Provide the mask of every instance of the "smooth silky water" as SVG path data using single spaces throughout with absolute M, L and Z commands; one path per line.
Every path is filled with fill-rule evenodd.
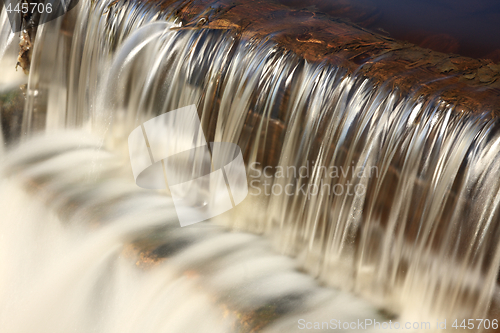
M 295 331 L 300 317 L 308 321 L 354 321 L 366 319 L 431 322 L 431 331 L 446 318 L 449 329 L 454 319 L 494 318 L 493 306 L 498 300 L 497 278 L 500 264 L 499 192 L 500 142 L 499 121 L 488 112 L 460 113 L 437 96 L 403 95 L 390 84 L 377 85 L 365 78 L 325 63 L 310 63 L 266 40 L 247 40 L 233 31 L 184 28 L 169 11 L 161 11 L 135 1 L 83 1 L 65 16 L 38 27 L 29 77 L 15 71 L 18 38 L 12 33 L 4 10 L 1 15 L 2 163 L 0 249 L 0 332 L 172 332 Z M 129 163 L 127 137 L 133 129 L 157 115 L 195 103 L 208 141 L 236 143 L 243 149 L 251 192 L 242 204 L 213 220 L 181 228 L 168 192 L 143 190 L 135 185 Z M 15 103 L 15 96 L 25 96 L 24 110 L 6 114 L 5 101 Z M 285 171 L 302 169 L 306 175 Z M 346 189 L 359 189 L 355 196 Z

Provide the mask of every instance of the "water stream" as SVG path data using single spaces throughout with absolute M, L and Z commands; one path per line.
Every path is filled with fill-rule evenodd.
M 229 315 L 209 311 L 210 295 L 194 293 L 189 281 L 173 279 L 176 267 L 206 251 L 217 251 L 216 243 L 258 242 L 253 233 L 271 240 L 275 249 L 294 258 L 307 273 L 326 285 L 359 295 L 375 305 L 405 318 L 430 321 L 470 318 L 486 318 L 499 294 L 497 281 L 500 264 L 500 194 L 500 123 L 489 111 L 460 112 L 436 96 L 422 96 L 417 89 L 410 95 L 402 94 L 392 82 L 377 84 L 362 76 L 326 63 L 311 63 L 269 41 L 246 39 L 235 31 L 184 28 L 170 11 L 162 11 L 139 2 L 101 0 L 81 3 L 67 15 L 38 27 L 22 119 L 12 124 L 23 127 L 2 138 L 7 142 L 72 128 L 77 134 L 64 134 L 50 142 L 69 141 L 48 153 L 48 143 L 39 143 L 40 156 L 21 151 L 10 153 L 3 169 L 6 175 L 17 174 L 22 184 L 5 181 L 0 192 L 10 211 L 25 214 L 20 226 L 2 231 L 3 252 L 24 254 L 24 246 L 38 248 L 42 258 L 2 258 L 5 268 L 23 261 L 20 276 L 0 275 L 0 284 L 19 279 L 18 289 L 0 289 L 3 297 L 16 299 L 11 311 L 0 317 L 10 332 L 26 332 L 56 315 L 60 320 L 50 319 L 51 332 L 64 332 L 78 322 L 79 331 L 125 332 L 195 331 L 196 327 L 221 327 L 216 333 L 235 329 Z M 156 268 L 154 275 L 133 270 L 121 244 L 136 240 L 148 230 L 166 228 L 160 216 L 173 216 L 173 209 L 160 201 L 168 195 L 135 190 L 128 163 L 127 137 L 133 129 L 157 115 L 192 104 L 197 107 L 207 141 L 237 143 L 243 150 L 251 192 L 244 203 L 213 221 L 190 231 L 169 229 L 167 240 L 199 238 L 206 233 L 208 245 L 174 258 L 172 266 Z M 303 274 L 288 272 L 286 264 L 274 278 L 298 294 L 320 287 Z M 0 61 L 2 72 L 15 57 L 15 43 L 3 11 L 1 19 Z M 137 309 L 99 305 L 95 293 L 114 299 L 114 304 L 137 303 Z M 209 286 L 218 291 L 232 279 L 209 273 Z M 24 196 L 40 186 L 49 198 L 39 204 Z M 96 138 L 89 149 L 66 154 L 83 145 L 84 131 Z M 243 292 L 234 294 L 243 309 L 255 298 Z M 158 307 L 177 313 L 161 321 L 155 312 Z M 256 269 L 262 264 L 246 252 L 229 261 L 254 260 Z M 176 293 L 183 293 L 187 303 L 173 306 Z M 192 324 L 183 316 L 203 318 L 204 323 Z M 229 238 L 221 233 L 225 227 L 238 231 Z M 49 223 L 37 226 L 38 215 L 47 216 Z M 91 238 L 83 224 L 97 225 Z M 23 314 L 38 314 L 32 321 L 23 320 Z M 39 206 L 23 212 L 25 202 Z M 74 306 L 66 307 L 60 298 L 70 299 Z M 79 292 L 71 282 L 79 275 Z M 153 214 L 137 225 L 138 216 Z M 131 192 L 134 200 L 119 199 Z M 271 266 L 288 260 L 280 256 Z M 112 151 L 117 162 L 107 161 Z M 97 202 L 102 195 L 109 206 Z M 57 253 L 71 250 L 63 259 Z M 41 274 L 33 285 L 31 275 Z M 32 310 L 24 307 L 27 298 Z M 44 307 L 52 302 L 60 307 Z M 264 292 L 255 299 L 266 299 Z M 53 208 L 46 212 L 43 203 Z M 18 188 L 29 187 L 26 194 Z M 332 291 L 322 290 L 321 297 Z

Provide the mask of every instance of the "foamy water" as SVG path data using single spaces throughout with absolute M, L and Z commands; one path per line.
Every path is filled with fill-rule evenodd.
M 313 278 L 296 270 L 297 262 L 273 251 L 268 241 L 259 236 L 231 231 L 213 222 L 203 222 L 184 228 L 180 227 L 170 198 L 162 193 L 142 190 L 135 185 L 123 157 L 109 153 L 99 148 L 99 141 L 90 139 L 82 132 L 61 134 L 45 138 L 38 138 L 9 153 L 2 164 L 2 179 L 0 187 L 0 209 L 2 213 L 0 233 L 0 324 L 3 332 L 240 332 L 255 330 L 270 332 L 296 331 L 299 318 L 328 321 L 332 318 L 353 321 L 365 318 L 383 318 L 372 306 L 348 294 L 320 287 Z

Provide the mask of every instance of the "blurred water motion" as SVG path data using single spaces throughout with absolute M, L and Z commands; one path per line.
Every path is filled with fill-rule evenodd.
M 355 293 L 404 320 L 437 321 L 474 318 L 492 318 L 499 293 L 497 279 L 500 265 L 499 220 L 500 125 L 492 109 L 463 112 L 437 95 L 424 95 L 417 90 L 405 95 L 393 84 L 379 84 L 363 75 L 326 62 L 309 62 L 268 39 L 247 39 L 236 29 L 183 28 L 173 9 L 160 10 L 143 2 L 103 1 L 83 2 L 67 16 L 38 27 L 23 112 L 15 122 L 2 110 L 3 139 L 6 144 L 62 129 L 91 132 L 98 142 L 86 144 L 82 133 L 64 134 L 43 143 L 41 139 L 7 155 L 4 166 L 3 204 L 11 216 L 2 227 L 8 235 L 3 258 L 6 282 L 19 287 L 4 291 L 8 311 L 0 318 L 10 331 L 32 331 L 31 327 L 45 327 L 49 332 L 87 331 L 196 331 L 203 327 L 218 327 L 212 331 L 297 330 L 298 313 L 320 322 L 332 313 L 350 319 L 378 317 L 373 308 L 347 294 L 320 288 L 313 279 L 294 270 L 294 261 L 281 257 L 260 261 L 257 252 L 266 258 L 272 249 L 260 250 L 260 238 L 249 233 L 265 235 L 282 253 L 295 257 L 299 267 L 326 285 Z M 133 129 L 155 116 L 195 103 L 207 141 L 238 143 L 243 152 L 249 178 L 261 194 L 247 198 L 242 204 L 208 224 L 180 230 L 166 193 L 141 192 L 129 186 L 134 182 L 127 163 L 127 137 Z M 15 66 L 17 48 L 2 12 L 2 66 Z M 312 192 L 324 185 L 363 188 L 360 194 Z M 293 187 L 293 194 L 264 192 L 266 182 L 283 189 Z M 307 176 L 276 175 L 276 170 L 307 170 Z M 48 261 L 15 257 L 31 249 Z M 36 238 L 38 228 L 53 228 L 37 240 L 22 237 Z M 70 294 L 76 279 L 82 290 Z M 229 254 L 234 245 L 244 254 Z M 375 170 L 368 176 L 353 170 Z M 261 285 L 255 274 L 269 280 Z M 26 278 L 14 285 L 18 273 Z M 21 271 L 11 268 L 23 261 Z M 136 270 L 131 262 L 148 268 Z M 39 270 L 44 276 L 30 279 Z M 23 318 L 38 315 L 29 323 Z M 339 169 L 333 176 L 325 171 Z M 228 233 L 221 226 L 238 232 Z M 203 323 L 188 319 L 203 318 Z M 173 305 L 185 297 L 185 303 Z M 24 209 L 26 203 L 36 208 Z
M 2 166 L 3 179 L 0 188 L 0 206 L 2 211 L 0 253 L 0 324 L 3 332 L 120 332 L 289 332 L 297 330 L 297 321 L 301 318 L 328 322 L 332 319 L 351 322 L 366 319 L 384 321 L 383 317 L 370 305 L 346 293 L 320 287 L 312 277 L 297 271 L 297 262 L 274 252 L 267 241 L 258 236 L 228 230 L 212 221 L 180 228 L 171 199 L 167 195 L 139 189 L 131 179 L 126 156 L 114 155 L 103 150 L 99 139 L 89 138 L 87 133 L 74 131 L 56 134 L 31 141 L 8 155 Z

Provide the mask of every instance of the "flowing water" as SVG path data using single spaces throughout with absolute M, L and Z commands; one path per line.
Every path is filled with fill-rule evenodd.
M 102 1 L 82 2 L 66 16 L 39 26 L 23 111 L 18 120 L 2 124 L 6 147 L 18 140 L 32 142 L 4 155 L 2 205 L 7 217 L 2 220 L 1 285 L 17 287 L 0 289 L 2 299 L 12 299 L 1 306 L 0 321 L 8 332 L 29 332 L 40 326 L 51 332 L 83 331 L 185 332 L 211 326 L 215 332 L 264 327 L 282 332 L 297 326 L 297 309 L 318 321 L 338 315 L 356 319 L 379 315 L 350 295 L 321 288 L 309 276 L 317 277 L 321 283 L 360 295 L 375 305 L 408 320 L 436 321 L 487 317 L 498 298 L 497 276 L 500 268 L 499 221 L 500 124 L 490 111 L 460 112 L 436 96 L 404 95 L 390 82 L 381 85 L 326 63 L 310 63 L 269 41 L 246 39 L 234 31 L 184 28 L 171 13 L 138 2 Z M 243 150 L 251 192 L 245 202 L 212 222 L 180 229 L 167 194 L 136 189 L 128 163 L 127 137 L 133 129 L 157 115 L 195 103 L 207 141 L 237 143 Z M 15 66 L 16 41 L 2 12 L 1 67 Z M 271 239 L 275 249 L 296 259 L 272 257 L 262 239 Z M 64 129 L 73 130 L 45 139 L 36 136 Z M 296 261 L 308 275 L 294 271 Z M 273 280 L 259 285 L 259 275 Z M 152 248 L 164 248 L 161 256 Z M 91 143 L 83 132 L 95 137 Z

